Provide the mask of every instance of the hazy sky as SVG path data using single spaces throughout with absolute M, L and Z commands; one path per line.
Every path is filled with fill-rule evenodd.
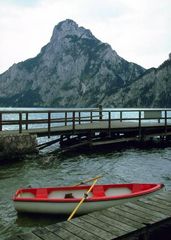
M 79 25 L 91 30 L 94 35 L 103 42 L 108 42 L 119 55 L 127 60 L 141 65 L 147 68 L 159 66 L 162 62 L 168 58 L 168 55 L 171 51 L 171 33 L 170 29 L 171 19 L 171 0 L 0 0 L 0 73 L 8 69 L 13 64 L 35 56 L 39 53 L 41 48 L 49 42 L 54 26 L 66 19 L 71 19 L 77 22 Z

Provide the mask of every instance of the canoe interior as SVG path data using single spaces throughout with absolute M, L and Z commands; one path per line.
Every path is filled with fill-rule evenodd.
M 80 185 L 82 186 L 78 186 L 74 187 L 73 186 L 59 187 L 37 188 L 35 188 L 19 189 L 16 193 L 13 199 L 14 201 L 19 200 L 21 201 L 25 199 L 40 200 L 42 199 L 53 200 L 63 199 L 67 201 L 68 200 L 73 200 L 71 199 L 79 200 L 82 198 L 89 188 L 91 186 L 86 186 Z M 110 184 L 106 185 L 95 185 L 91 192 L 88 195 L 87 200 L 93 200 L 101 198 L 102 199 L 108 199 L 113 198 L 134 196 L 144 194 L 155 191 L 161 188 L 162 188 L 162 184 Z

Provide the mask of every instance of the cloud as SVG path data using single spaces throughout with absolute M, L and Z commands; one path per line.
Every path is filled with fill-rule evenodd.
M 128 0 L 123 2 L 127 2 L 128 7 L 129 11 L 123 12 L 123 14 L 116 18 L 115 16 L 111 18 L 109 22 L 104 21 L 101 25 L 101 30 L 100 26 L 95 30 L 97 35 L 103 40 L 109 42 L 112 46 L 122 57 L 146 67 L 158 66 L 165 60 L 168 58 L 169 48 L 171 36 L 169 29 L 169 24 L 171 19 L 170 11 L 171 3 L 168 1 L 160 1 L 158 6 L 158 1 L 150 0 L 152 1 L 140 1 L 138 5 L 136 0 Z M 99 33 L 102 32 L 103 34 Z
M 21 6 L 25 6 L 29 7 L 30 6 L 31 7 L 38 3 L 39 2 L 41 1 L 39 0 L 5 0 L 5 3 L 9 5 L 17 5 L 23 7 Z M 0 1 L 1 3 L 3 0 Z
M 41 48 L 48 43 L 55 25 L 59 22 L 68 18 L 75 20 L 80 25 L 91 30 L 94 35 L 102 41 L 109 43 L 113 49 L 117 51 L 120 56 L 126 59 L 137 63 L 145 67 L 158 66 L 167 58 L 170 48 L 171 35 L 169 25 L 171 21 L 170 8 L 171 10 L 171 4 L 170 0 L 147 0 L 139 1 L 138 5 L 136 0 L 49 0 L 8 0 L 4 1 L 0 0 L 0 51 L 0 55 L 4 57 L 0 59 L 0 72 L 4 71 L 14 63 L 33 57 L 38 54 Z

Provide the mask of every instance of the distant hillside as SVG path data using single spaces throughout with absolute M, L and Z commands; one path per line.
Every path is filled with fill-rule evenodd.
M 103 103 L 104 105 L 108 104 L 109 106 L 116 107 L 171 107 L 171 61 L 170 59 L 166 61 L 158 68 L 153 68 L 148 70 L 134 82 L 125 87 L 121 88 L 116 94 L 110 97 L 105 99 Z

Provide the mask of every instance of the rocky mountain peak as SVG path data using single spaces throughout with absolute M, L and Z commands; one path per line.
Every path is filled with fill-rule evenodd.
M 95 39 L 95 38 L 91 32 L 90 30 L 86 29 L 83 27 L 79 27 L 77 23 L 75 21 L 68 19 L 66 19 L 55 26 L 53 32 L 51 39 L 52 42 L 62 40 L 60 39 L 65 38 L 70 36 L 74 36 L 74 35 L 81 38 L 91 38 Z

